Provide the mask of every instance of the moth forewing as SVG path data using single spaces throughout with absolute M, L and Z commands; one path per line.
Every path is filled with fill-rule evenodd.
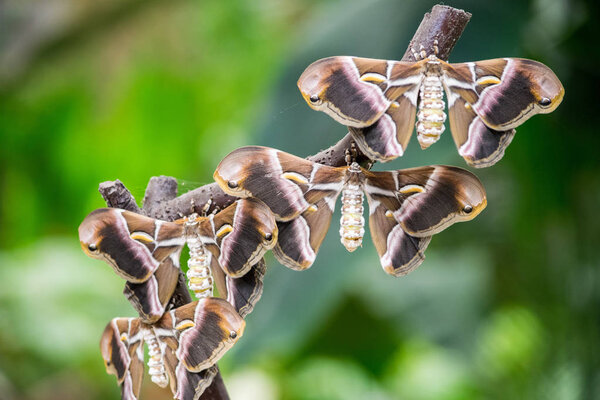
M 214 174 L 214 178 L 223 191 L 231 195 L 244 198 L 253 197 L 260 199 L 268 206 L 278 221 L 290 220 L 296 217 L 306 209 L 309 205 L 304 198 L 302 191 L 297 182 L 284 176 L 285 173 L 295 171 L 284 171 L 279 156 L 297 158 L 287 154 L 278 154 L 278 150 L 257 146 L 246 146 L 232 152 L 221 161 Z M 269 185 L 264 184 L 266 179 L 270 181 Z M 299 159 L 306 163 L 308 161 Z
M 474 109 L 486 125 L 495 130 L 506 131 L 515 128 L 537 113 L 548 113 L 553 111 L 561 102 L 564 95 L 564 89 L 561 82 L 551 69 L 541 63 L 531 60 L 514 58 L 489 60 L 474 63 L 482 68 L 490 64 L 505 62 L 499 84 L 487 87 L 483 90 L 477 103 L 473 104 Z
M 428 237 L 440 232 L 447 227 L 456 222 L 471 220 L 481 212 L 487 204 L 485 189 L 476 176 L 466 170 L 455 167 L 445 166 L 431 166 L 398 171 L 400 183 L 406 180 L 401 175 L 406 174 L 412 178 L 408 181 L 411 185 L 417 184 L 423 190 L 407 192 L 404 200 L 400 209 L 393 211 L 393 216 L 408 234 L 419 237 Z M 399 192 L 406 185 L 399 184 Z
M 298 86 L 304 98 L 313 109 L 324 111 L 337 121 L 345 125 L 359 128 L 371 125 L 384 113 L 389 106 L 390 102 L 385 96 L 381 87 L 377 84 L 377 80 L 361 80 L 361 74 L 356 63 L 365 65 L 360 58 L 346 57 L 342 56 L 319 60 L 309 66 L 303 73 L 298 81 Z M 355 101 L 359 99 L 364 101 Z
M 148 279 L 161 263 L 152 257 L 152 251 L 155 247 L 150 243 L 137 241 L 131 238 L 127 222 L 123 215 L 124 211 L 116 209 L 98 209 L 88 215 L 79 227 L 79 234 L 81 247 L 88 256 L 106 261 L 118 275 L 130 282 L 142 282 Z
M 250 268 L 260 260 L 266 251 L 273 248 L 277 241 L 278 231 L 274 215 L 262 201 L 254 198 L 249 198 L 238 201 L 229 213 L 216 215 L 214 220 L 217 242 L 220 248 L 219 262 L 227 274 L 233 277 L 239 277 L 248 272 Z
M 174 311 L 174 316 L 177 321 L 189 319 L 190 313 L 193 313 L 194 326 L 182 330 L 179 339 L 179 346 L 176 353 L 178 358 L 190 372 L 199 372 L 215 364 L 224 354 L 243 334 L 245 323 L 243 319 L 227 301 L 217 298 L 205 298 L 193 303 L 194 307 L 187 305 Z

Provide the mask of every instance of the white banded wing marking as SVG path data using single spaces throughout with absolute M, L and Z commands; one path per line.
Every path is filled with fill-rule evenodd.
M 156 241 L 156 246 L 159 247 L 183 246 L 186 242 L 185 238 L 186 237 L 182 236 L 180 237 L 176 237 L 167 239 L 160 241 Z
M 421 82 L 424 77 L 422 74 L 419 84 L 416 85 L 410 89 L 403 93 L 403 96 L 407 98 L 411 103 L 414 107 L 417 107 L 418 99 L 420 91 Z
M 404 78 L 400 78 L 393 80 L 392 79 L 389 83 L 390 87 L 395 86 L 408 86 L 413 85 L 420 86 L 420 84 L 424 75 L 422 71 L 421 73 L 412 75 Z
M 443 74 L 441 78 L 445 89 L 448 101 L 448 108 L 454 106 L 455 101 L 461 96 L 452 89 L 457 88 L 471 90 L 475 91 L 475 81 L 468 82 L 463 80 L 459 80 L 454 78 L 449 78 L 444 70 Z
M 367 180 L 363 185 L 363 189 L 367 195 L 367 199 L 369 206 L 369 215 L 373 215 L 381 204 L 382 203 L 371 196 L 376 195 L 394 198 L 396 198 L 395 189 L 398 185 L 397 181 L 397 177 L 394 170 L 393 178 L 394 176 L 395 186 L 393 190 L 389 190 L 381 188 L 377 186 L 370 185 Z
M 130 336 L 129 337 L 129 332 L 131 332 L 131 325 L 134 319 L 135 318 L 129 318 L 128 320 L 127 341 L 130 345 L 142 340 L 143 340 L 143 335 L 140 329 L 134 335 Z M 142 354 L 142 360 L 143 358 L 143 352 Z
M 389 197 L 396 198 L 395 190 L 397 190 L 395 188 L 391 190 L 389 189 L 384 189 L 380 187 L 371 185 L 366 182 L 363 186 L 364 190 L 368 193 L 366 194 L 371 194 Z
M 392 171 L 392 175 L 394 182 L 394 187 L 396 190 L 399 186 L 398 171 Z
M 309 190 L 328 191 L 335 192 L 339 192 L 341 189 L 343 185 L 339 182 L 332 182 L 328 183 L 325 183 L 311 184 Z
M 387 61 L 386 62 L 386 76 L 388 80 L 390 80 L 392 71 L 394 64 L 394 62 L 389 60 Z
M 322 164 L 314 163 L 313 164 L 309 180 L 311 182 L 310 184 L 311 186 L 313 181 L 314 181 L 316 173 L 320 169 L 321 165 Z
M 160 229 L 162 226 L 164 222 L 160 220 L 155 220 L 155 229 L 154 236 L 155 240 L 157 240 L 159 236 Z
M 174 331 L 175 327 L 174 326 L 169 328 L 169 329 L 157 327 L 158 326 L 152 326 L 152 329 L 156 337 L 160 338 L 169 337 L 175 337 Z M 173 325 L 175 322 L 175 316 L 173 312 L 172 317 Z

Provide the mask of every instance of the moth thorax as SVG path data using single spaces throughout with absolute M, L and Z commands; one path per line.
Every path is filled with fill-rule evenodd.
M 144 332 L 144 340 L 148 346 L 149 352 L 149 358 L 148 362 L 149 372 L 152 382 L 163 388 L 167 386 L 168 382 L 168 378 L 166 373 L 161 350 L 157 339 L 151 330 L 147 329 Z
M 425 76 L 420 88 L 420 96 L 419 111 L 417 115 L 417 137 L 422 149 L 426 148 L 437 141 L 445 129 L 444 124 L 446 119 L 445 108 L 445 104 L 443 98 L 443 88 L 441 79 L 438 72 L 428 72 Z
M 361 245 L 364 234 L 363 199 L 363 192 L 360 185 L 351 184 L 347 184 L 342 192 L 342 214 L 340 224 L 340 235 L 342 243 L 348 251 L 352 252 L 357 249 Z
M 198 299 L 213 296 L 213 279 L 210 268 L 212 254 L 203 246 L 201 246 L 200 251 L 195 251 L 193 255 L 190 248 L 190 258 L 188 261 L 188 269 L 187 273 L 188 281 L 188 285 Z

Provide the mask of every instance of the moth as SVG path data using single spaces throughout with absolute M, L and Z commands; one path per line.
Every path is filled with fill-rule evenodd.
M 120 386 L 123 400 L 133 400 L 139 397 L 144 370 L 144 342 L 148 347 L 148 372 L 152 381 L 161 387 L 169 386 L 175 398 L 181 400 L 196 400 L 210 384 L 217 371 L 215 364 L 239 339 L 243 334 L 245 323 L 243 319 L 228 302 L 222 299 L 207 297 L 180 307 L 165 314 L 153 324 L 147 324 L 139 318 L 115 318 L 106 326 L 101 339 L 100 346 L 107 373 L 115 375 Z
M 190 256 L 188 273 L 189 285 L 198 298 L 212 295 L 213 278 L 220 294 L 228 296 L 232 302 L 240 307 L 239 312 L 243 314 L 251 311 L 262 290 L 262 278 L 265 267 L 261 260 L 264 253 L 275 245 L 278 233 L 275 220 L 268 207 L 258 199 L 244 199 L 238 201 L 216 214 L 203 217 L 194 215 L 172 222 L 166 222 L 123 210 L 110 208 L 98 209 L 87 216 L 79 227 L 80 242 L 85 254 L 106 261 L 116 273 L 127 281 L 124 293 L 145 323 L 152 323 L 162 316 L 177 284 L 179 273 L 179 261 L 182 247 L 187 243 L 190 248 Z
M 298 87 L 309 106 L 316 110 L 323 111 L 337 121 L 348 126 L 351 134 L 362 152 L 371 159 L 385 162 L 403 155 L 412 133 L 416 115 L 417 138 L 423 150 L 436 142 L 444 130 L 445 115 L 444 90 L 447 97 L 450 130 L 460 155 L 473 167 L 488 167 L 500 160 L 515 134 L 514 129 L 535 114 L 552 112 L 562 101 L 564 89 L 560 81 L 551 69 L 539 62 L 516 58 L 502 58 L 473 62 L 450 64 L 432 55 L 415 62 L 390 61 L 346 56 L 331 57 L 318 60 L 305 69 L 298 81 Z
M 485 191 L 480 181 L 472 173 L 456 167 L 437 165 L 393 171 L 377 172 L 367 170 L 354 163 L 345 167 L 331 167 L 312 162 L 275 149 L 255 146 L 249 146 L 235 150 L 224 158 L 215 171 L 214 178 L 225 192 L 240 197 L 253 197 L 263 200 L 278 220 L 279 238 L 274 253 L 280 262 L 290 268 L 300 270 L 310 267 L 329 227 L 337 197 L 342 193 L 341 240 L 347 250 L 353 251 L 361 245 L 364 232 L 363 193 L 366 194 L 370 212 L 369 221 L 371 235 L 385 271 L 394 276 L 404 275 L 418 266 L 424 259 L 424 251 L 432 236 L 455 222 L 471 220 L 483 210 L 487 203 Z

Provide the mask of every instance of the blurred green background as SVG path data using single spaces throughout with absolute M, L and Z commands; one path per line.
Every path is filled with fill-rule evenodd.
M 101 181 L 121 179 L 140 201 L 150 176 L 169 175 L 179 178 L 182 192 L 210 182 L 215 166 L 225 154 L 244 144 L 262 144 L 307 156 L 334 143 L 346 130 L 324 114 L 309 110 L 294 84 L 304 68 L 317 58 L 342 54 L 399 60 L 422 18 L 435 2 L 412 0 L 195 1 L 87 0 L 0 0 L 0 399 L 115 399 L 120 397 L 114 377 L 105 374 L 97 342 L 106 323 L 115 316 L 135 316 L 122 294 L 123 282 L 104 263 L 87 258 L 79 249 L 77 226 L 88 213 L 104 204 L 96 189 Z M 423 265 L 406 278 L 391 278 L 383 272 L 369 238 L 360 250 L 349 255 L 338 242 L 336 217 L 315 265 L 301 274 L 282 267 L 270 256 L 263 298 L 248 319 L 245 336 L 220 364 L 232 399 L 419 399 L 600 399 L 600 173 L 598 3 L 594 0 L 459 0 L 449 4 L 474 14 L 450 59 L 451 63 L 508 56 L 534 58 L 552 67 L 567 88 L 563 104 L 551 115 L 537 116 L 521 126 L 504 159 L 492 168 L 475 171 L 488 190 L 488 208 L 474 221 L 454 226 L 433 238 Z M 405 156 L 377 169 L 394 169 L 437 163 L 466 166 L 458 155 L 448 131 L 438 144 L 422 152 L 413 138 Z M 169 394 L 146 379 L 142 399 L 169 398 Z

